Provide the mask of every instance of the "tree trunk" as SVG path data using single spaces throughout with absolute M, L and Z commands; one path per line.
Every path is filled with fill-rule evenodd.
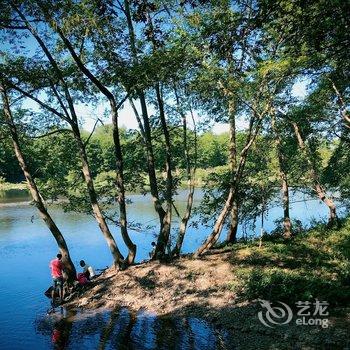
M 283 233 L 284 238 L 289 239 L 292 235 L 292 226 L 290 218 L 289 207 L 289 189 L 287 177 L 286 173 L 282 170 L 281 171 L 281 166 L 280 168 L 280 172 L 282 187 L 282 197 L 284 216 L 283 222 L 284 230 L 284 235 Z
M 128 247 L 129 251 L 127 258 L 127 262 L 130 266 L 134 262 L 136 254 L 136 246 L 131 240 L 128 234 L 127 227 L 127 218 L 126 207 L 125 194 L 123 164 L 123 159 L 121 149 L 119 132 L 118 121 L 118 116 L 116 111 L 112 112 L 113 132 L 113 137 L 115 146 L 116 168 L 116 182 L 118 190 L 118 199 L 120 214 L 120 223 L 121 233 L 124 241 Z
M 127 228 L 127 219 L 125 199 L 125 194 L 123 170 L 123 159 L 120 142 L 118 122 L 118 108 L 114 96 L 95 76 L 83 63 L 75 52 L 73 47 L 68 39 L 64 35 L 61 29 L 57 25 L 56 29 L 77 65 L 84 75 L 88 77 L 93 84 L 99 89 L 101 93 L 105 95 L 109 101 L 111 110 L 113 129 L 113 133 L 114 149 L 116 161 L 116 185 L 118 189 L 118 195 L 117 199 L 120 211 L 120 225 L 122 237 L 129 250 L 128 256 L 126 261 L 129 265 L 133 263 L 136 255 L 136 247 L 131 240 Z M 75 116 L 75 112 L 72 111 L 73 119 L 77 124 L 77 119 Z
M 192 209 L 195 186 L 194 182 L 197 162 L 197 138 L 196 127 L 194 127 L 195 141 L 195 160 L 194 169 L 191 175 L 191 168 L 189 152 L 188 148 L 187 135 L 187 126 L 186 115 L 181 111 L 180 113 L 182 118 L 183 128 L 183 133 L 184 151 L 186 163 L 186 167 L 187 179 L 189 187 L 189 190 L 187 198 L 186 209 L 183 217 L 182 217 L 178 235 L 176 243 L 174 248 L 172 252 L 172 256 L 176 257 L 180 255 L 187 227 L 191 214 Z M 175 93 L 177 101 L 179 107 L 179 99 L 175 88 Z M 195 126 L 195 121 L 193 116 L 193 123 Z
M 212 232 L 207 239 L 198 249 L 195 254 L 195 258 L 204 253 L 212 247 L 216 243 L 220 236 L 220 234 L 226 218 L 230 210 L 231 210 L 233 201 L 236 195 L 235 191 L 243 173 L 248 153 L 252 145 L 253 144 L 260 129 L 262 120 L 262 114 L 258 117 L 254 133 L 253 128 L 254 120 L 256 120 L 256 116 L 254 112 L 254 117 L 251 119 L 247 138 L 245 146 L 242 150 L 240 155 L 240 159 L 236 169 L 235 176 L 233 180 L 235 185 L 230 188 L 224 207 L 216 221 Z
M 163 220 L 163 227 L 158 238 L 156 247 L 155 251 L 155 255 L 159 254 L 162 257 L 165 253 L 166 247 L 169 241 L 170 234 L 171 230 L 172 208 L 173 202 L 172 197 L 173 185 L 172 168 L 171 150 L 170 135 L 168 130 L 167 123 L 165 117 L 163 99 L 161 93 L 159 84 L 156 84 L 156 92 L 159 111 L 162 129 L 165 139 L 166 161 L 166 213 Z
M 229 123 L 230 127 L 229 130 L 230 134 L 229 147 L 229 158 L 231 177 L 231 181 L 230 185 L 234 196 L 232 200 L 231 215 L 230 225 L 226 239 L 227 243 L 235 243 L 237 239 L 238 221 L 238 209 L 237 192 L 235 180 L 236 171 L 237 163 L 237 152 L 236 137 L 235 108 L 235 104 L 234 97 L 229 94 L 230 98 L 228 103 Z
M 77 143 L 81 161 L 82 163 L 82 170 L 84 178 L 86 184 L 91 205 L 95 218 L 99 226 L 102 233 L 105 238 L 110 250 L 113 257 L 115 267 L 118 265 L 123 266 L 123 259 L 124 259 L 117 246 L 114 238 L 111 233 L 104 217 L 101 211 L 98 201 L 97 196 L 91 174 L 86 152 L 84 143 L 81 138 L 79 129 L 76 124 L 72 124 L 73 133 Z
M 164 238 L 166 238 L 170 229 L 169 218 L 169 210 L 165 211 L 159 199 L 158 187 L 155 169 L 155 164 L 150 124 L 145 96 L 143 90 L 138 90 L 137 95 L 140 100 L 143 124 L 143 137 L 145 144 L 147 155 L 147 163 L 150 186 L 150 190 L 154 207 L 159 217 L 160 227 L 160 233 L 156 248 L 156 254 L 153 255 L 155 260 L 157 257 L 157 251 L 163 250 L 164 242 L 165 242 Z M 134 63 L 137 64 L 138 62 L 135 34 L 132 21 L 129 0 L 124 0 L 124 8 L 128 26 L 130 45 L 131 52 Z
M 161 204 L 159 197 L 157 181 L 155 169 L 155 162 L 152 142 L 151 131 L 149 120 L 147 107 L 145 97 L 143 92 L 139 92 L 139 97 L 141 105 L 142 115 L 145 134 L 145 143 L 147 154 L 147 160 L 148 172 L 150 184 L 150 189 L 155 209 L 159 216 L 161 227 L 160 232 L 162 232 L 164 228 L 163 227 L 163 223 L 166 213 Z
M 60 96 L 52 84 L 53 91 L 61 107 L 64 111 L 66 115 L 62 115 L 50 107 L 48 109 L 70 124 L 77 143 L 82 164 L 82 170 L 87 187 L 93 212 L 101 230 L 106 240 L 112 254 L 114 261 L 114 265 L 122 264 L 123 257 L 120 252 L 103 216 L 99 206 L 88 162 L 84 143 L 82 141 L 78 124 L 78 120 L 74 106 L 74 101 L 70 93 L 69 88 L 57 63 L 50 51 L 36 31 L 20 10 L 11 2 L 11 5 L 25 23 L 27 27 L 39 44 L 49 61 L 57 77 L 63 88 L 65 98 L 67 102 L 70 116 Z M 84 66 L 78 57 L 69 41 L 64 35 L 61 29 L 56 23 L 53 28 L 60 36 L 75 61 L 84 74 L 88 76 L 91 81 L 94 77 L 90 71 Z M 104 94 L 109 93 L 108 89 L 102 86 L 102 91 Z M 39 104 L 47 106 L 36 99 L 34 98 Z
M 190 184 L 189 191 L 187 198 L 186 208 L 184 216 L 182 217 L 176 244 L 172 252 L 172 256 L 176 257 L 180 255 L 182 246 L 184 239 L 189 219 L 190 219 L 193 203 L 194 192 L 195 188 L 193 184 Z
M 152 142 L 151 135 L 151 131 L 146 103 L 143 91 L 139 91 L 138 94 L 141 106 L 143 125 L 133 102 L 132 104 L 137 120 L 139 124 L 142 137 L 146 149 L 147 161 L 147 168 L 150 186 L 150 190 L 154 207 L 159 217 L 160 227 L 160 233 L 159 235 L 163 237 L 167 236 L 167 232 L 168 228 L 164 223 L 166 219 L 166 212 L 162 206 L 159 197 L 157 181 L 155 169 L 155 163 Z M 157 259 L 157 254 L 153 254 L 153 259 Z
M 231 188 L 225 203 L 224 207 L 216 221 L 212 232 L 208 237 L 204 243 L 199 247 L 195 254 L 195 258 L 204 253 L 212 247 L 217 241 L 219 237 L 226 218 L 229 213 L 230 209 L 232 205 L 233 195 L 233 191 Z
M 324 189 L 319 180 L 319 176 L 314 163 L 312 161 L 310 152 L 309 152 L 305 143 L 303 139 L 297 123 L 293 122 L 292 123 L 299 147 L 302 151 L 305 156 L 307 161 L 310 168 L 311 176 L 313 183 L 314 188 L 320 200 L 325 203 L 325 204 L 329 209 L 329 217 L 327 226 L 330 228 L 335 225 L 339 226 L 339 221 L 336 212 L 336 207 L 332 199 L 328 197 Z
M 238 218 L 238 205 L 236 196 L 235 195 L 232 201 L 231 214 L 231 220 L 229 230 L 227 236 L 227 240 L 226 238 L 227 243 L 236 243 L 237 239 L 238 223 L 239 223 Z
M 292 233 L 291 228 L 292 228 L 289 211 L 289 192 L 288 179 L 287 174 L 285 170 L 285 164 L 286 160 L 282 152 L 281 146 L 282 142 L 281 138 L 277 131 L 275 123 L 275 116 L 273 110 L 272 114 L 272 118 L 271 122 L 273 131 L 275 135 L 275 141 L 278 158 L 279 169 L 281 181 L 282 199 L 284 215 L 283 220 L 284 231 L 283 236 L 287 239 L 291 237 Z
M 330 79 L 332 86 L 333 89 L 336 94 L 337 98 L 337 102 L 340 108 L 341 114 L 344 120 L 344 126 L 349 129 L 350 129 L 350 116 L 346 106 L 346 104 L 342 95 L 336 86 L 333 80 Z
M 2 98 L 5 118 L 9 126 L 13 145 L 16 157 L 22 170 L 24 175 L 33 200 L 39 212 L 40 216 L 50 230 L 56 241 L 59 248 L 68 278 L 70 282 L 74 281 L 76 278 L 76 271 L 73 263 L 71 259 L 67 245 L 63 236 L 59 229 L 49 214 L 43 202 L 42 198 L 35 182 L 30 172 L 23 154 L 21 148 L 18 137 L 17 129 L 14 123 L 10 108 L 7 94 L 4 86 L 0 83 L 0 87 Z
M 173 204 L 172 194 L 173 188 L 172 165 L 172 158 L 170 137 L 165 116 L 163 97 L 162 97 L 160 84 L 158 81 L 155 86 L 157 102 L 159 110 L 159 114 L 163 133 L 165 140 L 166 162 L 166 191 L 165 195 L 166 205 L 166 212 L 163 221 L 163 227 L 158 238 L 154 256 L 165 256 L 166 247 L 168 244 L 171 231 L 172 208 Z M 154 51 L 158 48 L 154 38 L 154 29 L 151 17 L 147 10 L 146 13 L 147 23 L 151 32 L 151 40 L 153 44 L 153 49 Z

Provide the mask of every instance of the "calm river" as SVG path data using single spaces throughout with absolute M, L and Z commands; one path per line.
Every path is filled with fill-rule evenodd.
M 134 315 L 123 309 L 97 314 L 79 311 L 67 313 L 63 308 L 51 316 L 45 315 L 50 303 L 43 293 L 51 283 L 48 263 L 57 253 L 55 242 L 47 228 L 39 218 L 35 208 L 27 203 L 27 195 L 17 191 L 0 193 L 0 350 L 15 349 L 98 349 L 212 349 L 231 348 L 225 331 L 216 329 L 202 320 L 196 318 L 168 320 L 158 319 L 153 315 L 142 312 Z M 75 266 L 83 258 L 97 269 L 109 266 L 111 262 L 109 250 L 93 218 L 83 214 L 65 213 L 57 206 L 50 206 L 49 210 L 65 237 Z M 156 224 L 157 220 L 149 198 L 141 195 L 129 195 L 131 202 L 128 206 L 129 219 L 147 226 Z M 305 223 L 327 217 L 327 210 L 323 204 L 316 200 L 293 203 L 290 216 Z M 130 231 L 131 238 L 138 247 L 137 262 L 147 258 L 157 228 L 149 227 L 141 231 Z M 210 232 L 210 228 L 200 226 L 196 228 L 190 227 L 184 241 L 183 252 L 191 252 L 196 249 Z M 283 214 L 281 208 L 272 208 L 265 220 L 265 229 L 269 232 L 273 227 L 273 222 Z M 126 252 L 117 228 L 111 228 L 122 251 Z M 177 199 L 180 210 L 185 204 L 185 191 L 180 193 Z M 249 232 L 250 236 L 261 229 L 258 225 L 254 232 Z M 197 205 L 202 193 L 197 192 Z M 294 197 L 299 200 L 303 196 L 299 194 Z M 238 233 L 242 235 L 242 227 Z

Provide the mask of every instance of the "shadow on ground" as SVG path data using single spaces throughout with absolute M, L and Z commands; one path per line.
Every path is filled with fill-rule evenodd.
M 322 230 L 301 235 L 289 241 L 284 241 L 280 238 L 268 238 L 260 249 L 256 243 L 249 246 L 240 245 L 233 247 L 228 260 L 235 271 L 237 278 L 232 284 L 232 290 L 244 300 L 264 299 L 294 303 L 298 301 L 312 301 L 316 299 L 325 300 L 334 306 L 350 306 L 350 224 L 341 230 L 326 231 Z

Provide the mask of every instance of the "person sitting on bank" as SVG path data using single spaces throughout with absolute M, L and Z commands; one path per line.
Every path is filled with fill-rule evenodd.
M 49 265 L 53 282 L 53 288 L 51 292 L 52 300 L 54 303 L 56 289 L 58 289 L 58 291 L 61 304 L 64 298 L 63 282 L 63 272 L 64 266 L 61 260 L 62 258 L 62 254 L 58 253 L 56 258 L 51 261 Z
M 91 265 L 88 264 L 83 260 L 80 261 L 80 265 L 83 269 L 83 272 L 88 281 L 89 280 L 90 280 L 96 275 L 94 270 Z
M 155 242 L 151 242 L 152 249 L 150 253 L 149 254 L 150 259 L 154 259 L 153 258 L 155 254 L 156 247 L 156 243 Z

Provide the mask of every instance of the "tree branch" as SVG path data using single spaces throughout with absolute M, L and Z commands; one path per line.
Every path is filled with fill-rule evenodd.
M 54 114 L 68 122 L 69 122 L 64 114 L 63 114 L 59 112 L 54 108 L 37 98 L 35 96 L 19 87 L 16 85 L 10 82 L 8 82 L 9 87 L 15 90 L 34 101 L 40 105 L 42 107 L 48 110 Z
M 68 129 L 57 129 L 59 130 L 55 130 L 42 135 L 36 136 L 32 136 L 29 138 L 34 139 L 38 139 L 53 135 L 53 134 L 60 133 L 72 133 L 72 130 Z
M 87 146 L 96 128 L 98 122 L 99 122 L 103 125 L 104 125 L 101 119 L 99 118 L 98 118 L 95 123 L 93 128 L 89 136 L 85 142 L 84 145 L 84 149 Z

